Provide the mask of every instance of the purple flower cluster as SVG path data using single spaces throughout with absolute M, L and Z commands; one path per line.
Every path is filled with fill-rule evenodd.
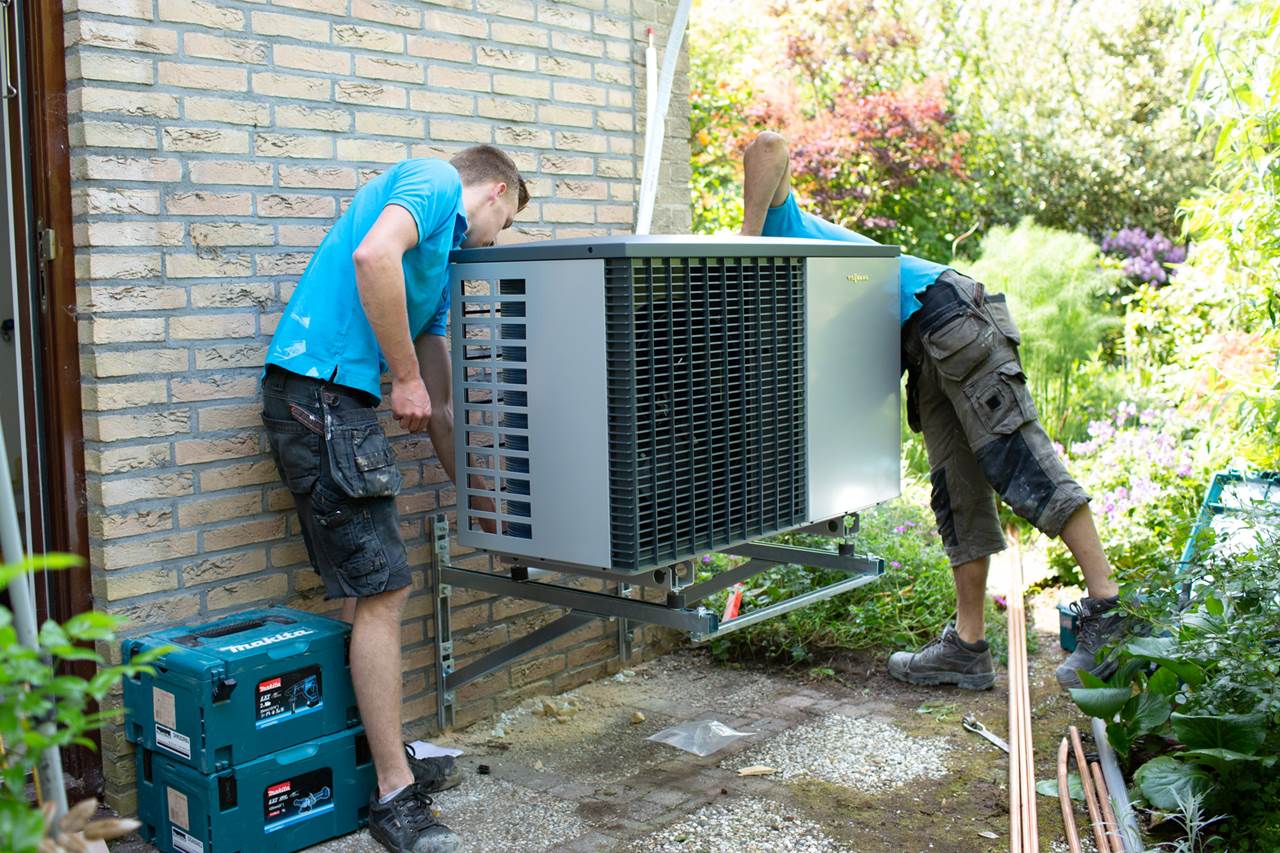
M 1165 284 L 1174 273 L 1171 265 L 1182 263 L 1186 258 L 1186 247 L 1174 244 L 1168 237 L 1158 233 L 1149 234 L 1141 228 L 1132 227 L 1122 229 L 1101 241 L 1102 252 L 1124 257 L 1123 270 L 1128 277 L 1138 283 Z

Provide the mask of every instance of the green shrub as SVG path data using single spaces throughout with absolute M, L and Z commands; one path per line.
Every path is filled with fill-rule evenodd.
M 1043 227 L 1026 218 L 1016 228 L 996 227 L 982 241 L 979 259 L 963 270 L 985 284 L 989 291 L 1006 293 L 1011 311 L 1022 333 L 1021 353 L 1029 384 L 1046 430 L 1055 438 L 1069 437 L 1083 426 L 1074 403 L 1076 371 L 1098 351 L 1108 333 L 1119 326 L 1119 320 L 1098 310 L 1098 300 L 1117 273 L 1099 268 L 1099 248 L 1086 237 Z

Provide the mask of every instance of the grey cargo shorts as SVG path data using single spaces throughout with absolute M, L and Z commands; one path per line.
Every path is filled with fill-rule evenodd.
M 921 295 L 922 308 L 909 319 L 902 332 L 903 359 L 908 371 L 908 422 L 913 431 L 923 433 L 931 471 L 931 504 L 946 552 L 953 566 L 996 553 L 1006 547 L 993 490 L 1020 516 L 1048 535 L 1058 536 L 1066 522 L 1090 498 L 1069 474 L 1041 425 L 1027 386 L 1018 352 L 1021 337 L 1002 294 L 986 294 L 980 283 L 949 270 Z

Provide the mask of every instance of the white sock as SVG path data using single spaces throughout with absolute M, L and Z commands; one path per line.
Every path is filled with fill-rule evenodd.
M 387 804 L 403 791 L 410 786 L 406 785 L 398 788 L 386 794 L 379 797 L 379 804 Z

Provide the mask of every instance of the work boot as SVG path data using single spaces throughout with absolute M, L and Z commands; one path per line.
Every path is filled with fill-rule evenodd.
M 458 835 L 435 819 L 432 809 L 432 800 L 423 786 L 415 782 L 401 791 L 388 803 L 380 803 L 376 788 L 370 798 L 369 830 L 372 837 L 393 853 L 453 853 L 460 848 L 461 842 Z
M 436 756 L 420 759 L 415 757 L 411 748 L 406 743 L 405 747 L 408 764 L 416 782 L 423 786 L 429 794 L 453 788 L 461 783 L 463 774 L 461 768 L 452 756 Z
M 1141 633 L 1138 621 L 1119 610 L 1119 597 L 1101 598 L 1085 597 L 1071 604 L 1070 608 L 1077 618 L 1077 644 L 1075 650 L 1055 671 L 1058 682 L 1065 689 L 1082 687 L 1079 671 L 1084 670 L 1104 680 L 1112 675 L 1118 667 L 1117 657 L 1122 643 L 1116 642 L 1131 634 Z M 1099 661 L 1098 653 L 1110 646 L 1108 653 Z
M 948 623 L 941 636 L 931 641 L 918 652 L 894 652 L 888 660 L 888 671 L 895 679 L 917 685 L 955 685 L 964 689 L 983 690 L 991 688 L 995 681 L 995 672 L 989 646 L 985 640 L 970 644 L 963 641 L 952 623 Z

